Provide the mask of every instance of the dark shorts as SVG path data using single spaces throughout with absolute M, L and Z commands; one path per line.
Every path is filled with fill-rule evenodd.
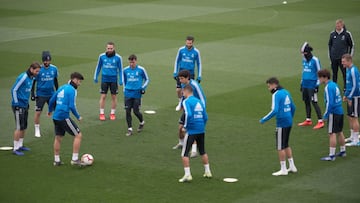
M 100 84 L 102 85 L 101 86 L 100 93 L 103 94 L 107 94 L 109 89 L 110 89 L 110 93 L 113 95 L 119 94 L 118 93 L 118 86 L 117 82 L 104 82 Z
M 275 134 L 276 140 L 276 148 L 277 150 L 281 150 L 285 149 L 289 147 L 289 140 L 291 129 L 291 127 L 282 128 L 277 126 Z
M 37 96 L 36 101 L 35 111 L 42 111 L 45 104 L 45 103 L 49 104 L 49 101 L 51 97 L 38 97 Z
M 141 105 L 141 98 L 126 98 L 125 96 L 125 109 L 132 109 L 136 110 L 140 109 Z
M 343 129 L 344 117 L 343 115 L 335 114 L 329 114 L 328 123 L 328 133 L 330 134 L 334 133 L 338 133 L 342 132 Z
M 55 127 L 55 135 L 60 136 L 64 136 L 66 131 L 67 132 L 69 133 L 69 134 L 74 136 L 79 134 L 80 132 L 80 130 L 74 121 L 70 118 L 63 120 L 53 120 Z
M 180 118 L 178 123 L 182 125 L 184 125 L 185 121 L 185 112 L 183 112 Z
M 25 130 L 27 129 L 28 121 L 28 108 L 16 107 L 12 107 L 13 112 L 15 117 L 15 129 L 18 130 Z
M 189 157 L 189 153 L 191 149 L 192 145 L 194 142 L 195 140 L 197 143 L 197 145 L 200 155 L 204 155 L 206 153 L 205 150 L 205 133 L 190 135 L 189 136 L 187 132 L 184 139 L 184 145 L 186 146 L 183 146 L 181 154 L 182 157 Z
M 315 93 L 315 89 L 309 88 L 303 88 L 302 93 L 302 97 L 303 101 L 308 102 L 318 102 L 318 100 L 317 93 Z
M 353 97 L 352 100 L 352 104 L 351 106 L 347 105 L 347 114 L 348 116 L 357 118 L 359 117 L 360 109 L 360 105 L 359 107 L 360 102 L 358 101 L 360 101 L 360 97 Z
M 181 83 L 179 77 L 177 77 L 176 84 L 176 88 L 182 88 L 181 85 Z M 190 75 L 190 79 L 194 79 L 195 77 L 195 75 Z

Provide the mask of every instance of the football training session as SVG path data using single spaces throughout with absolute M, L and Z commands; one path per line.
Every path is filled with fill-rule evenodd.
M 360 203 L 360 143 L 359 139 L 360 91 L 360 57 L 358 45 L 360 41 L 360 0 L 221 0 L 176 1 L 172 0 L 67 0 L 57 1 L 35 0 L 0 0 L 0 58 L 1 64 L 0 84 L 0 202 L 195 202 L 270 202 Z

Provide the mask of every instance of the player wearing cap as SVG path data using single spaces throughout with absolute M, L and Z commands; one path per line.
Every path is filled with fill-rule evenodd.
M 306 41 L 301 48 L 301 52 L 303 56 L 302 64 L 303 68 L 301 84 L 301 88 L 300 89 L 302 93 L 302 97 L 305 104 L 306 114 L 306 120 L 298 124 L 298 126 L 312 126 L 311 115 L 311 104 L 312 104 L 316 112 L 318 118 L 318 122 L 312 129 L 319 129 L 324 127 L 324 123 L 322 119 L 322 116 L 320 108 L 318 104 L 318 99 L 317 95 L 318 89 L 319 84 L 320 84 L 317 76 L 317 72 L 321 69 L 320 61 L 317 57 L 312 55 L 313 49 Z
M 192 180 L 192 176 L 190 170 L 190 162 L 189 155 L 190 149 L 194 141 L 196 141 L 198 145 L 199 152 L 201 156 L 205 171 L 203 177 L 206 178 L 212 178 L 212 175 L 210 169 L 208 156 L 205 150 L 205 129 L 208 118 L 205 107 L 202 102 L 193 95 L 193 90 L 191 85 L 186 85 L 183 89 L 183 94 L 186 99 L 184 100 L 183 105 L 185 117 L 184 128 L 186 130 L 186 134 L 184 140 L 184 145 L 181 152 L 183 167 L 184 165 L 184 176 L 178 182 L 188 182 Z
M 342 57 L 342 64 L 345 69 L 346 67 L 346 86 L 345 84 L 346 89 L 344 94 L 343 101 L 347 102 L 347 115 L 348 115 L 351 132 L 350 139 L 346 139 L 351 142 L 346 145 L 349 146 L 360 146 L 359 139 L 359 123 L 358 119 L 360 111 L 360 85 L 359 72 L 357 67 L 353 65 L 352 58 L 351 54 L 344 54 Z
M 105 113 L 105 101 L 109 88 L 111 95 L 111 105 L 110 120 L 115 120 L 116 118 L 117 95 L 118 93 L 118 84 L 122 85 L 123 81 L 122 76 L 122 59 L 120 55 L 115 52 L 115 44 L 112 42 L 108 42 L 106 46 L 106 52 L 99 55 L 98 61 L 93 78 L 95 83 L 98 83 L 98 77 L 101 70 L 101 85 L 100 94 L 101 94 L 99 103 L 100 107 L 100 113 L 99 118 L 102 122 L 106 120 Z
M 180 111 L 181 107 L 181 99 L 182 95 L 181 90 L 181 82 L 179 81 L 178 74 L 181 70 L 186 70 L 190 71 L 190 75 L 191 79 L 195 79 L 195 66 L 197 66 L 197 81 L 199 84 L 202 78 L 202 66 L 200 52 L 198 49 L 193 46 L 194 41 L 194 37 L 192 36 L 187 36 L 186 41 L 186 45 L 182 47 L 179 48 L 175 61 L 174 68 L 173 76 L 177 83 L 176 90 L 179 101 L 178 105 L 176 107 L 176 111 Z
M 84 78 L 79 72 L 75 72 L 70 75 L 70 81 L 66 84 L 60 87 L 56 92 L 51 98 L 49 103 L 48 112 L 48 116 L 52 116 L 55 128 L 54 151 L 54 166 L 59 166 L 63 164 L 60 159 L 60 152 L 61 142 L 66 132 L 74 136 L 73 145 L 73 150 L 71 162 L 70 161 L 71 165 L 81 165 L 81 161 L 79 159 L 79 152 L 81 143 L 82 135 L 79 128 L 76 124 L 70 117 L 70 110 L 79 122 L 82 119 L 76 107 L 77 88 L 79 87 L 81 83 Z
M 134 114 L 138 118 L 140 123 L 137 132 L 141 132 L 143 130 L 145 122 L 142 113 L 140 112 L 141 100 L 143 94 L 145 94 L 145 91 L 150 81 L 147 73 L 144 67 L 137 64 L 137 56 L 133 54 L 128 57 L 130 65 L 124 69 L 123 73 L 124 85 L 124 92 L 125 100 L 124 98 L 126 114 L 126 119 L 128 127 L 128 131 L 125 136 L 129 136 L 133 135 L 131 110 L 133 109 Z
M 51 97 L 58 88 L 58 70 L 56 66 L 51 63 L 51 56 L 49 51 L 42 51 L 42 59 L 43 63 L 40 70 L 39 74 L 35 78 L 31 91 L 31 100 L 36 101 L 34 121 L 35 125 L 35 137 L 41 137 L 40 128 L 40 115 L 46 102 L 48 104 Z M 36 87 L 36 95 L 35 92 L 35 85 Z
M 17 78 L 14 84 L 11 89 L 12 103 L 12 108 L 15 118 L 15 125 L 16 123 L 14 134 L 14 141 L 13 154 L 20 156 L 24 155 L 23 151 L 29 151 L 30 149 L 24 146 L 23 147 L 23 142 L 25 134 L 25 130 L 27 129 L 28 114 L 29 104 L 29 99 L 34 77 L 36 77 L 40 70 L 40 64 L 34 61 L 30 66 L 27 71 L 20 74 Z
M 279 171 L 272 173 L 273 176 L 277 176 L 288 175 L 288 171 L 289 172 L 297 173 L 297 169 L 294 163 L 291 146 L 290 148 L 289 143 L 289 139 L 292 126 L 293 119 L 295 112 L 295 106 L 289 92 L 281 87 L 277 78 L 271 77 L 266 82 L 268 89 L 272 94 L 272 100 L 271 111 L 259 121 L 262 124 L 269 120 L 276 115 L 276 149 L 278 150 L 278 154 L 280 162 L 281 169 Z M 286 157 L 288 158 L 289 166 L 288 170 L 286 167 Z

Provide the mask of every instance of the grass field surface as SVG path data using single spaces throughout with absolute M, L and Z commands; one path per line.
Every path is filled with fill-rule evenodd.
M 323 68 L 331 67 L 327 54 L 327 44 L 330 32 L 334 28 L 336 19 L 343 18 L 348 29 L 352 32 L 355 43 L 360 42 L 360 0 L 291 0 L 285 5 L 279 0 L 200 0 L 196 1 L 152 0 L 76 0 L 48 1 L 0 0 L 0 58 L 1 64 L 0 85 L 0 146 L 12 145 L 14 120 L 10 105 L 11 100 L 10 89 L 19 73 L 24 72 L 32 61 L 41 60 L 41 52 L 46 49 L 51 52 L 54 64 L 59 68 L 59 84 L 66 83 L 72 71 L 82 72 L 85 78 L 78 92 L 77 106 L 84 120 L 78 125 L 83 133 L 81 153 L 91 153 L 95 159 L 94 165 L 82 169 L 70 166 L 72 138 L 67 134 L 62 143 L 61 156 L 66 165 L 59 167 L 53 167 L 53 122 L 43 113 L 41 119 L 42 138 L 34 138 L 33 116 L 34 102 L 31 102 L 29 124 L 24 143 L 33 150 L 22 157 L 15 157 L 8 151 L 0 151 L 0 202 L 327 202 L 360 202 L 360 148 L 347 148 L 347 158 L 339 158 L 334 162 L 321 162 L 320 158 L 328 154 L 328 137 L 325 129 L 315 131 L 310 128 L 293 127 L 290 141 L 299 173 L 282 177 L 274 177 L 270 174 L 279 169 L 274 137 L 275 119 L 261 126 L 258 121 L 270 110 L 271 96 L 263 82 L 270 76 L 278 76 L 281 82 L 291 93 L 297 107 L 294 123 L 302 122 L 305 117 L 304 107 L 299 90 L 302 69 L 299 48 L 307 40 L 314 48 L 314 55 L 319 57 Z M 203 67 L 203 79 L 201 83 L 207 97 L 207 109 L 209 116 L 206 137 L 206 146 L 214 179 L 202 179 L 203 167 L 199 157 L 191 160 L 191 169 L 194 180 L 188 184 L 181 184 L 176 181 L 184 175 L 179 150 L 171 150 L 177 141 L 177 123 L 180 113 L 174 111 L 176 105 L 175 82 L 172 77 L 173 65 L 178 48 L 184 45 L 186 35 L 195 35 L 195 45 L 201 52 Z M 138 57 L 138 63 L 146 68 L 151 81 L 143 100 L 142 110 L 157 110 L 155 115 L 145 115 L 146 126 L 143 132 L 132 137 L 124 136 L 127 130 L 123 105 L 123 93 L 118 94 L 117 121 L 98 121 L 99 84 L 94 84 L 92 79 L 98 56 L 105 51 L 105 43 L 114 40 L 117 52 L 124 58 L 124 66 L 128 65 L 126 58 L 134 52 Z M 234 177 L 240 180 L 236 183 L 228 184 L 221 180 L 226 177 Z M 360 66 L 359 53 L 355 47 L 354 64 Z M 320 87 L 320 104 L 323 111 L 323 86 Z M 110 101 L 106 100 L 106 114 L 110 113 Z M 348 138 L 349 130 L 347 120 L 344 131 Z M 134 118 L 135 128 L 139 123 Z

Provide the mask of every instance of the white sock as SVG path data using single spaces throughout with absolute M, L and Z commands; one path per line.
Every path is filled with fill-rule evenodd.
M 350 129 L 350 138 L 354 137 L 353 136 L 353 132 L 354 133 L 353 129 Z
M 18 144 L 18 148 L 19 148 L 23 146 L 23 142 L 24 138 L 19 138 Z
M 311 118 L 306 118 L 306 121 L 311 121 Z
M 287 170 L 286 167 L 286 161 L 280 161 L 281 169 L 282 171 L 286 171 Z
M 100 114 L 104 114 L 104 109 L 100 109 Z
M 210 173 L 210 168 L 209 164 L 206 164 L 204 165 L 205 173 Z
M 144 119 L 141 123 L 140 121 L 140 125 L 144 125 L 145 123 Z
M 197 152 L 197 144 L 192 144 L 192 152 L 195 153 Z
M 346 150 L 345 144 L 344 146 L 340 146 L 340 152 L 345 152 Z
M 354 144 L 357 144 L 359 141 L 359 132 L 354 132 L 353 135 L 352 139 Z
M 60 155 L 55 155 L 54 158 L 55 163 L 56 162 L 60 162 Z
M 323 120 L 321 119 L 319 119 L 318 122 L 323 122 Z
M 35 127 L 35 131 L 40 131 L 40 124 L 35 124 L 34 127 Z
M 184 167 L 185 176 L 186 175 L 191 175 L 190 168 L 191 167 Z
M 18 142 L 19 141 L 14 140 L 13 142 L 14 144 L 13 151 L 15 151 L 19 149 Z
M 79 154 L 77 153 L 73 153 L 72 156 L 72 160 L 77 161 L 75 160 L 79 160 L 78 159 Z
M 334 156 L 335 154 L 336 148 L 334 147 L 330 147 L 329 150 L 329 156 Z
M 127 129 L 130 131 L 133 131 L 132 127 L 131 127 Z
M 110 115 L 111 114 L 115 114 L 116 110 L 117 109 L 111 109 Z
M 289 158 L 288 160 L 290 169 L 291 168 L 294 168 L 295 167 L 293 158 Z

